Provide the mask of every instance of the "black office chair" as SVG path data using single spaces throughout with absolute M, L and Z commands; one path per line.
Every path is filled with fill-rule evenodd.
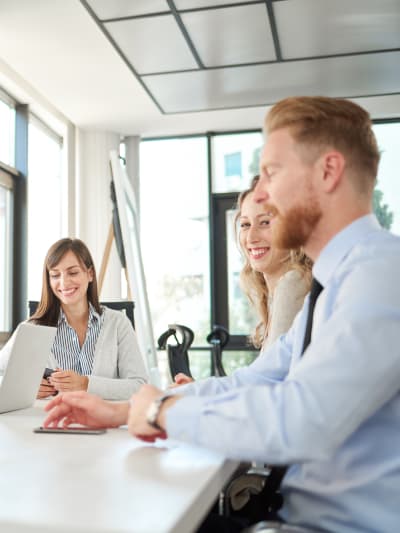
M 179 373 L 183 373 L 190 377 L 193 377 L 190 370 L 188 351 L 194 339 L 194 332 L 189 328 L 179 324 L 172 324 L 168 326 L 168 330 L 161 335 L 158 340 L 158 348 L 163 350 L 167 348 L 167 353 L 170 371 L 172 379 Z M 167 340 L 171 337 L 175 338 L 176 345 L 167 344 Z M 179 340 L 177 334 L 181 335 L 182 341 Z
M 214 325 L 212 330 L 209 334 L 206 339 L 208 343 L 210 343 L 212 347 L 211 352 L 211 362 L 210 375 L 220 377 L 227 375 L 224 369 L 222 362 L 222 351 L 229 341 L 230 337 L 228 330 L 224 326 Z
M 117 301 L 110 301 L 100 302 L 100 304 L 106 307 L 116 310 L 124 312 L 132 324 L 133 328 L 135 328 L 134 313 L 134 302 L 129 300 L 119 300 Z M 36 310 L 39 302 L 37 301 L 28 301 L 29 316 L 32 316 Z
M 135 305 L 133 301 L 129 300 L 120 300 L 118 301 L 104 301 L 100 302 L 100 304 L 111 309 L 112 309 L 124 312 L 129 320 L 130 320 L 134 329 L 135 329 L 134 310 Z

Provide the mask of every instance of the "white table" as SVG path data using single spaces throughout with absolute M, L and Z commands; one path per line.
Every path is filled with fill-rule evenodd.
M 33 408 L 0 415 L 0 532 L 5 533 L 26 532 L 67 533 L 94 532 L 98 533 L 123 532 L 146 533 L 190 533 L 196 529 L 222 487 L 235 469 L 236 464 L 206 450 L 170 441 L 159 441 L 155 444 L 146 444 L 131 437 L 125 428 L 113 429 L 102 435 L 79 435 L 35 434 L 33 428 L 40 425 L 44 418 L 41 402 L 37 402 Z

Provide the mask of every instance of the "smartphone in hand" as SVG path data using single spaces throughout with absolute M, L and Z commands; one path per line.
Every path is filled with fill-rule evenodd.
M 46 379 L 50 377 L 53 372 L 55 372 L 55 370 L 54 369 L 46 368 L 45 369 L 43 374 L 43 378 Z

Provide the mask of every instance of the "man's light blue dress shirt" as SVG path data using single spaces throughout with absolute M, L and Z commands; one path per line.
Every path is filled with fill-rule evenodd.
M 280 514 L 289 523 L 320 528 L 333 533 L 367 532 L 396 533 L 400 528 L 400 239 L 381 228 L 373 214 L 358 219 L 335 236 L 322 251 L 314 266 L 313 273 L 324 288 L 316 304 L 311 343 L 301 358 L 301 352 L 307 315 L 308 297 L 290 330 L 259 356 L 251 366 L 238 370 L 228 378 L 212 378 L 185 386 L 175 391 L 186 396 L 167 411 L 167 430 L 170 437 L 201 445 L 221 452 L 229 458 L 275 464 L 291 464 L 282 484 L 285 502 Z

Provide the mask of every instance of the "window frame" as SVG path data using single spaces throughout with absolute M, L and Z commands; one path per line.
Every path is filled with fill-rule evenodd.
M 259 129 L 250 129 L 215 132 L 207 132 L 203 134 L 177 135 L 142 138 L 141 142 L 152 140 L 160 140 L 181 139 L 193 137 L 207 137 L 207 156 L 209 198 L 209 233 L 210 265 L 210 331 L 213 324 L 218 324 L 229 328 L 228 320 L 229 314 L 228 307 L 227 268 L 226 242 L 217 241 L 217 235 L 225 235 L 225 209 L 231 209 L 235 202 L 231 200 L 236 198 L 240 192 L 218 193 L 213 193 L 213 162 L 215 155 L 212 142 L 214 138 L 224 135 L 239 135 L 263 132 L 261 128 Z M 230 341 L 224 350 L 254 350 L 254 347 L 250 344 L 246 335 L 232 335 Z M 400 117 L 373 119 L 372 124 L 400 123 Z M 193 351 L 202 351 L 209 350 L 210 346 L 196 346 L 189 349 Z
M 214 132 L 207 132 L 203 134 L 174 135 L 168 136 L 143 137 L 140 142 L 159 141 L 177 139 L 200 138 L 206 138 L 207 144 L 207 173 L 209 196 L 209 237 L 210 279 L 209 295 L 210 301 L 210 332 L 214 324 L 221 325 L 228 328 L 228 295 L 226 269 L 227 265 L 226 253 L 222 253 L 221 243 L 217 239 L 217 235 L 221 234 L 216 231 L 216 221 L 218 221 L 218 231 L 225 227 L 225 210 L 220 219 L 216 211 L 217 205 L 228 198 L 229 210 L 234 205 L 240 191 L 225 193 L 213 193 L 213 171 L 214 167 L 213 162 L 215 156 L 213 144 L 213 139 L 219 136 L 237 135 L 262 133 L 261 127 L 260 129 L 238 130 Z M 249 342 L 247 335 L 231 335 L 229 342 L 225 347 L 223 351 L 254 351 L 254 347 Z M 210 351 L 210 346 L 205 344 L 190 347 L 190 351 Z M 223 249 L 226 250 L 226 242 L 223 242 Z M 230 198 L 234 200 L 229 204 Z
M 13 304 L 12 298 L 13 292 L 13 273 L 12 250 L 12 243 L 14 212 L 14 188 L 15 178 L 18 174 L 15 169 L 1 162 L 0 163 L 0 186 L 9 191 L 11 195 L 9 219 L 8 218 L 9 228 L 8 234 L 6 237 L 6 250 L 10 251 L 10 256 L 8 258 L 8 272 L 7 281 L 10 285 L 8 290 L 5 295 L 5 304 L 10 306 L 6 311 L 6 316 L 11 317 L 8 321 L 11 327 L 12 318 Z M 10 332 L 1 330 L 0 333 L 0 347 L 8 339 Z
M 1 87 L 0 88 L 0 100 L 7 106 L 12 109 L 16 112 L 16 108 L 18 104 L 17 100 L 13 98 L 10 94 Z M 16 140 L 16 116 L 13 129 L 14 137 L 14 165 L 16 166 L 15 160 Z M 9 162 L 1 161 L 0 162 L 2 166 L 12 170 L 15 168 Z

